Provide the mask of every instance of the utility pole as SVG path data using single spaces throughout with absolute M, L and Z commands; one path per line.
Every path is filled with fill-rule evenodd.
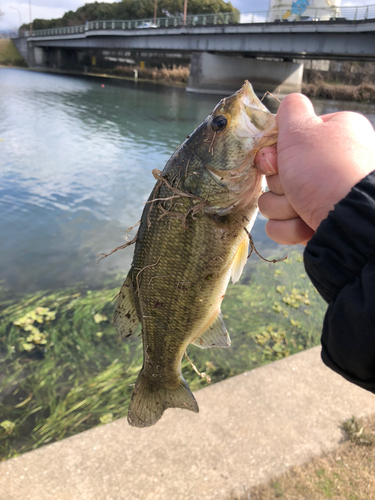
M 154 5 L 154 23 L 156 26 L 157 12 L 157 0 L 155 0 Z
M 187 0 L 184 0 L 184 4 L 183 21 L 183 25 L 186 25 L 187 11 Z
M 32 17 L 31 4 L 31 0 L 29 0 L 29 17 L 30 33 L 30 37 L 32 34 Z

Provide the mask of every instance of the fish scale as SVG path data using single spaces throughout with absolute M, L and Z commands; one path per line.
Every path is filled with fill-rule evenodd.
M 274 118 L 255 96 L 247 81 L 240 91 L 220 102 L 209 116 L 174 153 L 162 172 L 153 171 L 157 181 L 143 212 L 136 242 L 133 262 L 117 301 L 114 323 L 118 331 L 126 336 L 133 332 L 135 324 L 141 323 L 144 361 L 142 369 L 137 379 L 128 412 L 128 420 L 131 425 L 143 427 L 155 424 L 167 408 L 174 407 L 183 408 L 198 412 L 198 405 L 181 373 L 181 361 L 188 345 L 192 343 L 199 347 L 229 347 L 230 341 L 221 316 L 220 308 L 230 276 L 237 280 L 246 261 L 248 244 L 245 228 L 250 229 L 257 213 L 257 200 L 261 190 L 261 177 L 254 167 L 254 157 L 260 147 L 276 142 Z

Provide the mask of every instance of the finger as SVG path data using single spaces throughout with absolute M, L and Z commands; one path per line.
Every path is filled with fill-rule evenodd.
M 271 220 L 267 222 L 265 229 L 268 236 L 279 244 L 288 245 L 292 245 L 300 243 L 304 244 L 313 237 L 314 232 L 301 218 L 295 218 L 285 221 Z
M 293 93 L 287 96 L 282 100 L 277 113 L 277 121 L 280 133 L 287 131 L 291 128 L 294 129 L 299 122 L 307 116 L 318 118 L 315 113 L 312 103 L 305 95 Z
M 343 112 L 335 112 L 337 113 L 332 113 L 324 115 L 321 115 L 319 118 L 325 123 L 336 117 L 336 116 L 341 114 Z
M 276 145 L 264 148 L 260 150 L 257 154 L 255 158 L 255 165 L 260 172 L 266 175 L 272 175 L 277 173 L 277 149 Z
M 356 112 L 346 111 L 340 111 L 342 112 L 337 112 L 325 115 L 318 117 L 325 123 L 332 121 L 333 122 L 337 122 L 341 124 L 344 122 L 348 123 L 352 126 L 357 127 L 362 130 L 366 130 L 364 128 L 365 126 L 370 133 L 373 134 L 373 127 L 371 123 L 365 116 L 361 114 Z
M 319 117 L 324 123 L 328 122 L 332 120 L 342 122 L 343 117 L 347 118 L 360 117 L 362 117 L 359 119 L 363 120 L 364 116 L 359 114 L 359 113 L 348 111 L 339 111 L 341 112 L 336 112 L 328 114 L 322 115 Z
M 293 219 L 299 216 L 292 207 L 289 202 L 285 195 L 277 195 L 270 191 L 260 196 L 258 203 L 260 212 L 268 219 L 280 220 L 284 220 Z
M 275 194 L 279 195 L 283 195 L 284 191 L 280 181 L 279 174 L 274 174 L 276 175 L 268 176 L 267 179 L 267 183 L 269 190 Z

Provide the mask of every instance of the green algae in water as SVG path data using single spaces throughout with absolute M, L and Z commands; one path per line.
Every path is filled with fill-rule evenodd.
M 142 349 L 140 336 L 121 339 L 111 324 L 115 301 L 120 285 L 116 283 L 101 290 L 91 291 L 82 287 L 54 292 L 39 292 L 15 301 L 1 300 L 6 294 L 0 294 L 0 458 L 5 459 L 125 416 L 135 381 L 142 364 Z M 214 383 L 318 344 L 325 307 L 324 303 L 305 275 L 300 254 L 295 251 L 286 261 L 272 264 L 254 260 L 239 284 L 229 286 L 222 307 L 224 319 L 232 340 L 232 348 L 203 350 L 190 345 L 188 354 L 198 369 L 207 373 Z M 192 390 L 205 386 L 207 382 L 197 376 L 185 359 L 181 369 Z

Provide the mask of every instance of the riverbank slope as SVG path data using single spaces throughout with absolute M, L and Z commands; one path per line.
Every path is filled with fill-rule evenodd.
M 7 39 L 0 39 L 0 65 L 6 66 L 17 67 L 25 67 L 27 66 L 24 60 L 20 54 L 12 41 Z
M 320 82 L 318 83 L 303 83 L 302 88 L 302 93 L 311 98 L 320 98 L 347 101 L 353 101 L 375 103 L 375 85 L 369 83 L 365 83 L 358 85 L 334 84 L 325 82 Z
M 333 79 L 331 74 L 327 73 L 327 81 L 320 71 L 308 70 L 302 86 L 302 93 L 309 97 L 342 100 L 365 102 L 375 102 L 375 85 L 370 82 L 367 75 L 362 84 L 359 77 L 354 80 L 346 77 L 344 73 L 339 75 L 342 80 Z M 173 66 L 173 68 L 148 68 L 124 66 L 118 66 L 112 69 L 91 68 L 90 72 L 94 74 L 104 74 L 117 77 L 134 78 L 135 70 L 139 79 L 150 81 L 170 83 L 175 83 L 183 85 L 187 85 L 189 77 L 189 68 L 181 66 Z

